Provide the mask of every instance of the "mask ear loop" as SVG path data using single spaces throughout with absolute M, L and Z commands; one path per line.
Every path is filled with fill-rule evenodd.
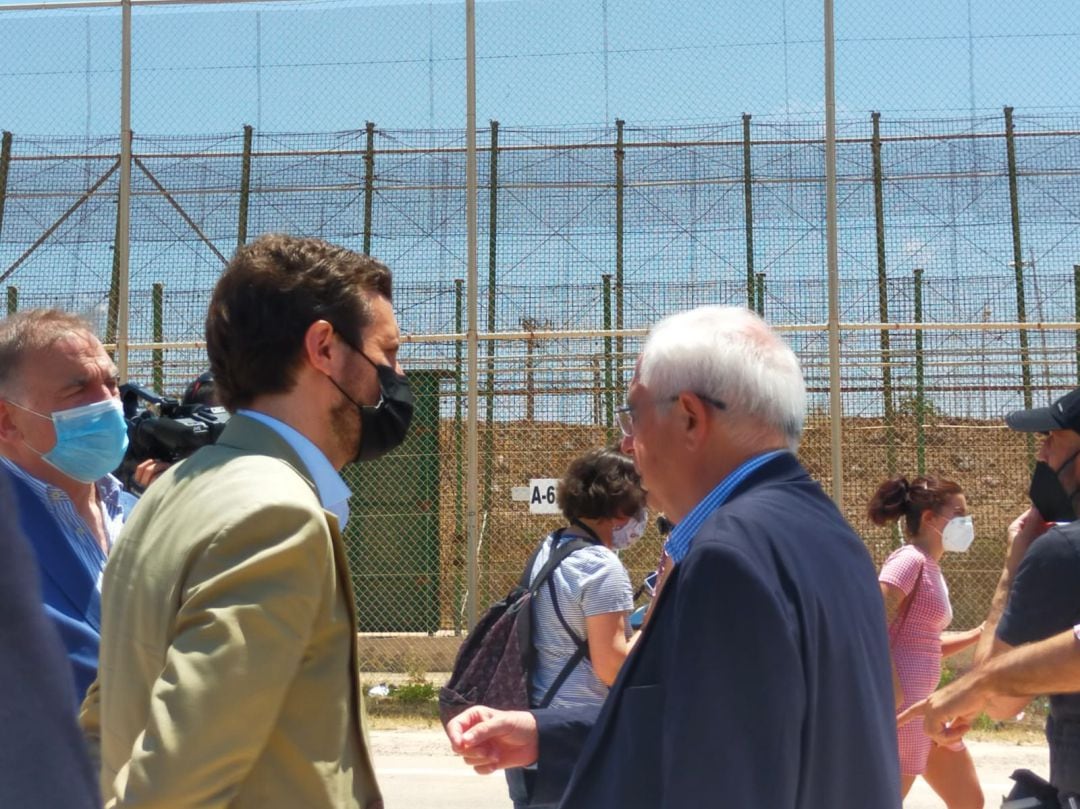
M 54 423 L 55 430 L 55 421 L 51 416 L 43 414 L 37 411 L 22 405 L 14 400 L 8 399 L 4 399 L 7 403 L 21 410 Z M 40 458 L 52 450 L 39 451 L 28 443 L 26 441 L 24 437 L 20 436 L 20 441 L 23 446 Z

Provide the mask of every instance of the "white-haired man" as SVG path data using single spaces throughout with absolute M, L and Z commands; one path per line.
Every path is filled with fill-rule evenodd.
M 556 711 L 502 712 L 479 706 L 461 715 L 447 727 L 453 748 L 480 773 L 538 762 L 534 802 L 558 800 L 560 771 L 573 770 L 559 805 L 567 809 L 726 806 L 858 809 L 901 806 L 885 618 L 872 563 L 863 544 L 794 456 L 804 421 L 805 389 L 798 363 L 790 348 L 751 312 L 730 307 L 705 307 L 670 317 L 651 330 L 619 420 L 651 501 L 676 523 L 665 545 L 670 563 L 651 618 L 598 716 Z

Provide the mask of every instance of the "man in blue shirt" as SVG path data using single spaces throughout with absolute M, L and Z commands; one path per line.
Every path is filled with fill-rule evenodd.
M 67 809 L 94 809 L 101 806 L 96 778 L 69 704 L 73 686 L 60 642 L 42 610 L 34 558 L 18 527 L 18 513 L 5 478 L 0 477 L 0 718 L 0 772 L 0 807 L 63 807 Z
M 900 808 L 899 770 L 885 616 L 872 562 L 862 542 L 795 457 L 805 414 L 805 388 L 798 362 L 789 347 L 752 312 L 730 307 L 704 307 L 670 317 L 650 331 L 619 421 L 651 502 L 676 523 L 666 543 L 665 566 L 649 619 L 598 715 L 549 709 L 516 713 L 474 707 L 451 722 L 447 729 L 454 749 L 480 773 L 538 762 L 534 801 L 557 800 L 567 770 L 573 770 L 559 805 L 565 809 L 688 809 L 708 805 L 794 809 Z
M 100 639 L 101 579 L 107 554 L 135 500 L 109 472 L 117 467 L 127 446 L 126 426 L 119 397 L 117 370 L 86 321 L 59 310 L 27 310 L 0 321 L 0 474 L 9 483 L 19 507 L 21 528 L 33 548 L 41 575 L 41 588 L 46 611 L 58 629 L 72 667 L 77 692 L 71 703 L 76 708 L 96 674 Z

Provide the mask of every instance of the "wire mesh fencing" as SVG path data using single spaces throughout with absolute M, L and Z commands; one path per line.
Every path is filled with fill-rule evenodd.
M 614 411 L 623 401 L 644 330 L 667 314 L 705 303 L 750 306 L 783 331 L 803 363 L 811 408 L 800 457 L 828 491 L 832 488 L 829 392 L 840 386 L 846 512 L 879 563 L 898 541 L 892 530 L 873 528 L 863 514 L 874 486 L 890 474 L 932 471 L 957 480 L 968 492 L 979 535 L 971 552 L 944 560 L 958 625 L 976 624 L 985 612 L 1002 560 L 1005 527 L 1024 504 L 1034 445 L 1003 428 L 1001 416 L 1011 409 L 1047 402 L 1080 383 L 1080 252 L 1076 181 L 1079 122 L 1068 116 L 1014 115 L 1011 110 L 973 120 L 917 120 L 872 116 L 843 123 L 838 144 L 841 270 L 840 366 L 829 365 L 823 205 L 823 145 L 820 125 L 741 118 L 705 125 L 607 125 L 553 129 L 489 126 L 480 133 L 478 374 L 468 376 L 464 135 L 460 130 L 362 128 L 321 134 L 263 132 L 251 127 L 213 136 L 134 136 L 128 322 L 122 325 L 116 256 L 117 141 L 6 135 L 0 155 L 0 272 L 8 311 L 52 304 L 88 314 L 108 343 L 127 325 L 130 379 L 175 395 L 205 366 L 201 328 L 213 283 L 236 245 L 270 230 L 317 235 L 382 258 L 395 272 L 395 309 L 407 341 L 402 357 L 421 401 L 408 443 L 390 458 L 346 472 L 356 494 L 347 538 L 363 632 L 392 638 L 364 661 L 370 670 L 409 666 L 409 634 L 456 634 L 467 629 L 470 599 L 481 608 L 511 587 L 530 549 L 558 520 L 531 515 L 512 491 L 532 478 L 559 477 L 575 454 L 617 438 Z M 623 557 L 636 582 L 657 562 L 658 538 L 653 529 Z M 468 475 L 466 426 L 470 388 L 477 397 L 479 471 Z M 469 489 L 477 492 L 478 514 L 467 513 Z

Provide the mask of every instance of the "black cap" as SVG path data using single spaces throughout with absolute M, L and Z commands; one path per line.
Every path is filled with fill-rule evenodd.
M 1006 423 L 1011 429 L 1022 432 L 1045 432 L 1068 429 L 1080 433 L 1080 388 L 1060 398 L 1048 407 L 1015 411 L 1005 417 Z

